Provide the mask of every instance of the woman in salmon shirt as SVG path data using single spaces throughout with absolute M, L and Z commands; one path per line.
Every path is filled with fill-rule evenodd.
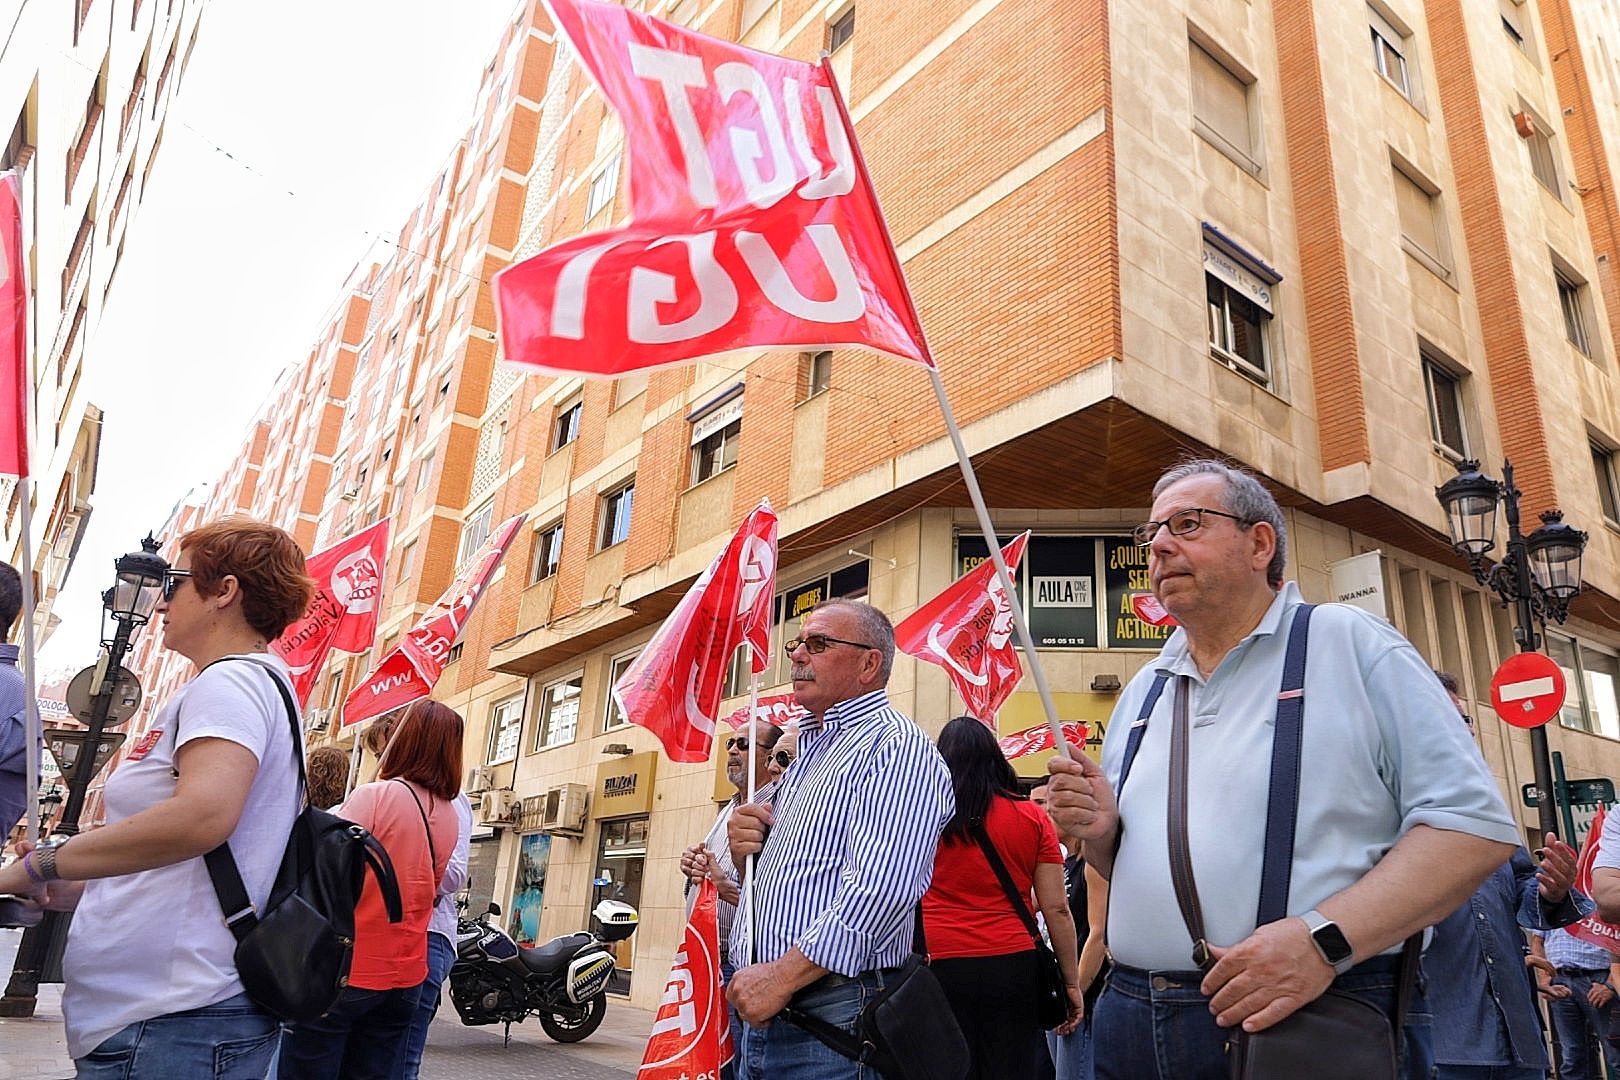
M 457 841 L 459 821 L 451 803 L 460 790 L 463 719 L 438 701 L 420 700 L 407 707 L 383 755 L 377 781 L 360 786 L 334 812 L 369 829 L 387 849 L 399 880 L 403 920 L 390 925 L 374 880 L 368 875 L 355 918 L 355 946 L 349 981 L 334 1008 L 318 1020 L 295 1027 L 284 1041 L 277 1075 L 282 1080 L 387 1080 L 416 1009 L 417 988 L 427 976 L 427 929 L 437 890 Z
M 1082 1001 L 1078 986 L 1078 959 L 1075 926 L 1064 891 L 1063 860 L 1055 828 L 1045 812 L 1020 794 L 1017 777 L 987 726 L 965 715 L 946 723 L 937 745 L 952 775 L 956 812 L 947 824 L 936 855 L 931 885 L 923 898 L 924 931 L 932 965 L 970 1048 L 969 1080 L 1021 1080 L 1051 1074 L 1051 1061 L 1036 1014 L 1037 956 L 1032 937 L 989 864 L 974 834 L 982 827 L 1020 893 L 1024 906 L 1043 915 L 1070 997 L 1070 1018 L 1056 1030 L 1067 1035 L 1080 1021 Z

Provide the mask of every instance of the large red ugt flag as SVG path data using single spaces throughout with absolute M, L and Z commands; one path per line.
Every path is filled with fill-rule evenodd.
M 270 647 L 288 663 L 300 704 L 307 704 L 324 660 L 333 648 L 352 653 L 368 651 L 375 642 L 382 580 L 381 568 L 385 562 L 390 526 L 388 518 L 307 558 L 306 567 L 317 588 L 303 617 L 288 627 Z
M 28 438 L 27 407 L 29 382 L 28 373 L 27 328 L 28 289 L 23 247 L 20 179 L 15 171 L 0 173 L 0 473 L 26 478 L 28 474 Z
M 624 226 L 567 240 L 501 272 L 495 282 L 504 357 L 543 370 L 610 376 L 732 350 L 779 346 L 855 344 L 931 365 L 931 358 L 829 67 L 770 55 L 697 33 L 621 6 L 589 0 L 547 0 L 557 24 L 624 124 L 631 214 Z
M 1607 811 L 1607 807 L 1600 807 L 1590 826 L 1578 860 L 1575 887 L 1588 896 L 1592 896 L 1592 872 L 1595 859 L 1599 852 L 1601 833 Z M 1571 935 L 1593 944 L 1601 946 L 1620 955 L 1620 926 L 1603 921 L 1595 912 L 1564 928 Z
M 717 887 L 707 878 L 701 883 L 680 949 L 676 952 L 664 994 L 655 1018 L 637 1080 L 699 1080 L 719 1077 L 721 1067 L 733 1057 L 728 1008 L 721 987 L 721 960 L 716 911 Z

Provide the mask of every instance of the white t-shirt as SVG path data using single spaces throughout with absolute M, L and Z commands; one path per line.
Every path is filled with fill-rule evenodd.
M 1620 807 L 1610 807 L 1606 815 L 1599 839 L 1599 850 L 1593 862 L 1593 869 L 1603 867 L 1620 869 Z
M 201 856 L 156 869 L 88 882 L 73 920 L 64 962 L 64 1010 L 69 1053 L 79 1059 L 126 1026 L 137 1021 L 211 1005 L 243 992 L 232 960 L 235 945 Z M 223 738 L 248 748 L 260 762 L 240 818 L 228 842 L 252 902 L 261 907 L 268 897 L 298 808 L 293 736 L 284 701 L 271 682 L 270 666 L 288 683 L 286 664 L 272 654 L 256 654 L 245 662 L 233 659 L 211 665 L 175 694 L 104 785 L 109 825 L 147 809 L 174 795 L 177 716 L 182 744 L 203 737 Z

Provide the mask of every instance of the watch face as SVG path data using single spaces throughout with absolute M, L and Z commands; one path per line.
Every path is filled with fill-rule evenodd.
M 1330 965 L 1336 965 L 1351 957 L 1353 949 L 1336 924 L 1330 922 L 1311 932 L 1312 936 Z

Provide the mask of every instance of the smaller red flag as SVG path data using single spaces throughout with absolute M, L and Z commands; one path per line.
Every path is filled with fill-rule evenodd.
M 26 478 L 29 471 L 29 446 L 28 405 L 29 392 L 27 330 L 28 287 L 23 247 L 23 225 L 20 178 L 15 171 L 0 172 L 0 473 Z
M 1050 726 L 1044 723 L 1003 736 L 998 740 L 1003 753 L 1009 760 L 1023 757 L 1036 753 L 1055 749 Z M 1088 736 L 1088 727 L 1084 721 L 1066 721 L 1061 724 L 1065 742 L 1084 747 Z
M 1011 641 L 1014 627 L 1011 603 L 997 577 L 993 561 L 986 559 L 896 627 L 896 645 L 901 651 L 944 668 L 966 703 L 969 713 L 991 725 L 998 709 L 1015 688 L 1022 675 L 1022 665 Z M 1016 570 L 1030 535 L 1028 530 L 1003 547 L 1002 552 L 1010 572 Z
M 270 647 L 288 663 L 300 704 L 307 704 L 324 661 L 333 648 L 356 654 L 370 649 L 375 641 L 382 579 L 381 568 L 386 555 L 390 522 L 386 519 L 307 558 L 306 567 L 316 583 L 316 591 L 302 619 L 289 626 Z
M 1589 943 L 1603 947 L 1616 954 L 1620 954 L 1620 926 L 1604 921 L 1595 912 L 1564 928 L 1569 934 Z M 1592 895 L 1592 869 L 1600 849 L 1600 836 L 1607 811 L 1607 807 L 1600 807 L 1591 823 L 1578 860 L 1575 887 L 1588 896 Z
M 768 659 L 766 648 L 774 590 L 778 521 L 767 499 L 762 501 L 744 521 L 729 543 L 689 590 L 612 690 L 621 710 L 630 721 L 657 734 L 671 760 L 683 762 L 707 761 L 711 750 L 727 670 L 739 646 L 750 645 L 754 670 L 762 671 Z
M 717 887 L 707 878 L 700 885 L 679 951 L 675 954 L 668 982 L 653 1024 L 637 1080 L 700 1080 L 719 1077 L 721 1067 L 734 1058 L 728 1009 L 721 985 L 721 959 L 716 909 Z
M 345 699 L 342 722 L 346 728 L 430 695 L 442 673 L 450 651 L 460 637 L 476 605 L 495 573 L 527 515 L 519 514 L 500 525 L 469 560 L 449 588 L 395 648 L 389 651 L 363 682 Z
M 808 711 L 798 704 L 795 694 L 789 693 L 758 698 L 755 714 L 756 718 L 763 720 L 776 727 L 783 727 L 808 715 Z M 748 724 L 749 707 L 745 705 L 736 709 L 723 719 L 734 730 L 740 730 Z

